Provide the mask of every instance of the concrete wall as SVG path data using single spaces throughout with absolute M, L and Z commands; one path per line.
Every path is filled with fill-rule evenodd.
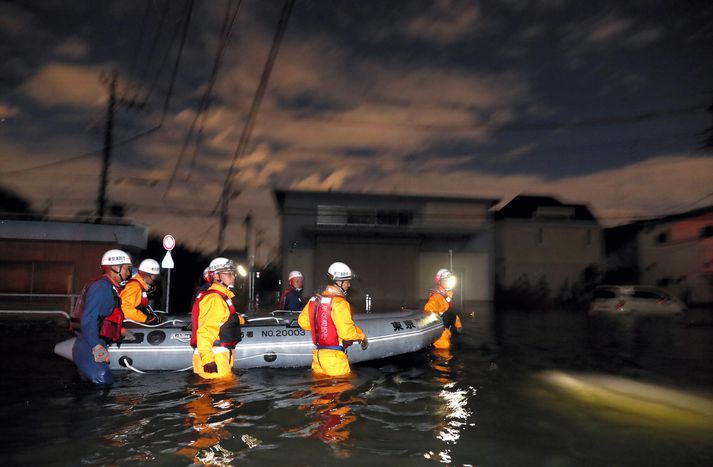
M 545 277 L 553 293 L 567 280 L 571 283 L 579 278 L 579 274 L 590 264 L 602 264 L 604 256 L 602 229 L 595 223 L 578 221 L 548 222 L 529 220 L 508 219 L 495 222 L 495 272 L 501 284 L 508 286 L 525 274 L 532 285 L 542 277 Z

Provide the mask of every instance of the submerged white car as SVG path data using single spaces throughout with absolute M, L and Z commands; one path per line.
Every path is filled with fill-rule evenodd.
M 606 314 L 614 315 L 635 314 L 666 315 L 674 315 L 686 311 L 686 305 L 676 297 L 660 289 L 654 287 L 637 285 L 635 286 L 599 286 L 595 288 L 589 311 L 589 315 Z

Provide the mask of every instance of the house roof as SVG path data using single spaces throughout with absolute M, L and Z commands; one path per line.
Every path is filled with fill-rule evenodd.
M 22 240 L 90 242 L 113 243 L 123 246 L 135 247 L 139 249 L 145 249 L 147 244 L 148 230 L 146 226 L 136 225 L 99 224 L 72 222 L 1 219 L 0 224 L 0 240 Z
M 703 207 L 679 213 L 673 214 L 668 215 L 660 217 L 637 221 L 637 223 L 648 225 L 665 223 L 698 217 L 708 213 L 713 212 L 713 205 Z
M 494 220 L 509 219 L 541 219 L 545 218 L 575 220 L 596 221 L 596 219 L 586 205 L 582 204 L 571 204 L 563 203 L 555 198 L 550 196 L 541 196 L 519 195 L 512 200 L 500 209 L 494 213 Z
M 283 190 L 276 189 L 274 192 L 278 205 L 283 206 L 287 196 L 306 198 L 319 198 L 332 200 L 347 201 L 382 200 L 386 199 L 395 200 L 408 200 L 418 202 L 442 202 L 465 203 L 482 203 L 486 204 L 488 208 L 498 203 L 500 199 L 485 197 L 461 197 L 437 195 L 420 195 L 389 193 L 377 193 L 334 191 Z

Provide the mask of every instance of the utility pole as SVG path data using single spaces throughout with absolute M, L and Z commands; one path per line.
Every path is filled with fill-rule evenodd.
M 146 102 L 139 102 L 122 98 L 118 99 L 116 95 L 118 75 L 115 69 L 110 75 L 102 74 L 99 80 L 106 85 L 108 89 L 108 96 L 107 113 L 105 129 L 104 142 L 102 154 L 102 166 L 99 189 L 97 199 L 97 223 L 102 223 L 104 216 L 107 202 L 106 195 L 113 137 L 114 116 L 118 105 L 124 105 L 130 108 L 136 107 L 140 111 L 144 106 Z
M 111 152 L 112 141 L 113 123 L 116 101 L 117 72 L 113 71 L 110 77 L 103 76 L 101 79 L 107 84 L 109 93 L 107 111 L 102 159 L 102 166 L 99 189 L 97 200 L 97 224 L 103 221 L 106 204 L 106 191 Z
M 228 212 L 230 199 L 234 197 L 232 185 L 233 174 L 237 167 L 237 162 L 247 148 L 256 120 L 270 77 L 288 22 L 295 0 L 286 0 L 282 10 L 273 41 L 265 63 L 259 84 L 248 112 L 247 119 L 231 162 L 223 187 L 220 200 L 216 207 L 220 209 L 218 241 L 217 249 L 219 253 L 223 250 L 224 238 L 224 232 L 228 224 Z

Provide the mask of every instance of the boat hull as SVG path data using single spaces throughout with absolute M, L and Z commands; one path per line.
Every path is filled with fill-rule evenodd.
M 278 313 L 273 316 L 253 318 L 248 318 L 248 324 L 242 327 L 242 339 L 235 349 L 235 368 L 254 368 L 263 367 L 288 368 L 311 367 L 313 347 L 310 333 L 298 328 L 296 314 Z M 161 326 L 152 328 L 134 324 L 126 327 L 136 341 L 108 346 L 112 370 L 136 369 L 143 371 L 177 371 L 191 369 L 193 349 L 190 345 L 189 321 L 174 319 Z M 347 353 L 350 362 L 354 363 L 383 358 L 418 351 L 432 344 L 443 331 L 442 320 L 437 316 L 416 311 L 402 312 L 354 315 L 355 322 L 368 335 L 369 345 L 365 351 L 358 345 L 351 346 Z M 70 359 L 74 338 L 56 344 L 54 353 Z

